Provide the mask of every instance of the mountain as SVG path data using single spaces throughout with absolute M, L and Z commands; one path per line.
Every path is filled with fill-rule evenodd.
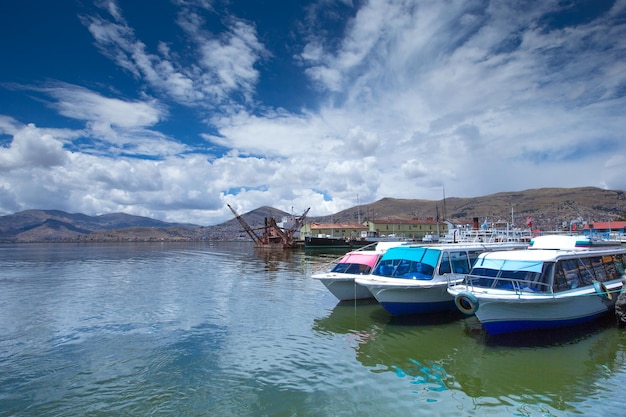
M 319 217 L 318 221 L 350 222 L 366 218 L 395 218 L 406 219 L 415 218 L 424 219 L 437 217 L 461 223 L 470 223 L 474 217 L 478 217 L 482 222 L 485 218 L 491 221 L 501 220 L 510 222 L 513 214 L 515 225 L 522 226 L 529 215 L 533 219 L 533 226 L 545 230 L 559 230 L 564 223 L 579 218 L 583 221 L 592 222 L 615 220 L 626 211 L 626 192 L 617 190 L 606 190 L 594 187 L 580 187 L 578 188 L 548 188 L 534 189 L 517 192 L 503 192 L 480 197 L 468 198 L 446 198 L 439 201 L 385 198 L 373 203 L 354 207 L 329 216 Z
M 345 223 L 363 221 L 368 218 L 383 219 L 439 218 L 461 223 L 471 223 L 473 218 L 510 222 L 512 217 L 515 226 L 524 226 L 527 216 L 532 218 L 534 228 L 545 230 L 558 230 L 568 225 L 573 220 L 590 222 L 613 221 L 626 214 L 626 192 L 617 190 L 606 190 L 594 187 L 550 188 L 534 189 L 516 192 L 503 192 L 475 198 L 447 198 L 437 201 L 428 200 L 384 198 L 373 203 L 356 206 L 328 216 L 307 217 L 306 221 Z M 118 213 L 95 216 L 68 213 L 56 210 L 29 210 L 10 215 L 0 217 L 0 242 L 65 241 L 187 240 L 206 239 L 218 240 L 247 239 L 243 227 L 235 217 L 221 224 L 207 227 L 190 224 L 175 224 L 144 217 Z M 266 218 L 273 217 L 279 221 L 290 214 L 266 205 L 239 216 L 253 229 L 263 226 Z
M 95 232 L 115 230 L 131 227 L 158 228 L 174 227 L 189 228 L 196 228 L 196 225 L 183 225 L 169 223 L 145 217 L 129 215 L 124 213 L 115 213 L 96 216 L 90 216 L 83 214 L 72 214 L 57 210 L 27 210 L 12 215 L 0 216 L 0 241 L 41 241 L 75 239 L 86 236 Z

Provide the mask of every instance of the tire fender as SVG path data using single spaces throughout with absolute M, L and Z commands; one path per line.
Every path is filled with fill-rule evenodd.
M 472 293 L 464 291 L 456 295 L 454 300 L 457 308 L 463 313 L 469 315 L 473 315 L 478 309 L 479 304 L 478 300 Z

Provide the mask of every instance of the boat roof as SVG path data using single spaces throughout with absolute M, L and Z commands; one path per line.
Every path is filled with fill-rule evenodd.
M 415 248 L 420 248 L 424 247 L 429 248 L 443 250 L 447 249 L 478 250 L 496 250 L 500 249 L 505 250 L 513 248 L 517 248 L 520 249 L 528 247 L 528 243 L 518 242 L 481 242 L 473 241 L 471 242 L 439 243 L 437 244 L 408 244 L 402 245 L 402 247 Z
M 532 238 L 528 248 L 535 249 L 575 250 L 599 248 L 616 247 L 621 246 L 620 242 L 597 239 L 584 235 L 545 235 Z
M 554 261 L 560 253 L 573 253 L 570 251 L 564 252 L 564 251 L 549 249 L 540 250 L 532 249 L 521 249 L 523 250 L 504 251 L 485 252 L 479 255 L 479 261 L 475 264 L 479 264 L 482 259 L 506 260 L 519 261 L 528 261 L 539 262 Z
M 464 242 L 462 243 L 456 243 L 433 245 L 405 245 L 389 248 L 383 256 L 383 259 L 410 259 L 418 253 L 424 253 L 422 252 L 418 252 L 419 249 L 433 251 L 467 250 L 468 251 L 483 251 L 500 250 L 505 251 L 513 249 L 522 249 L 528 246 L 522 245 L 518 242 L 510 243 L 482 243 L 476 242 L 472 243 Z
M 495 259 L 524 261 L 535 261 L 539 262 L 556 261 L 558 258 L 594 256 L 605 255 L 611 255 L 621 253 L 626 254 L 626 248 L 620 245 L 608 244 L 597 244 L 591 243 L 589 239 L 584 236 L 569 236 L 556 235 L 552 236 L 542 236 L 534 238 L 531 246 L 527 249 L 508 251 L 495 251 L 482 253 L 478 259 Z
M 377 242 L 374 250 L 380 252 L 384 252 L 391 248 L 403 245 L 405 244 L 405 242 L 397 241 L 391 241 L 387 242 Z
M 368 251 L 363 251 L 359 252 L 355 250 L 354 252 L 350 252 L 343 256 L 338 263 L 346 264 L 348 263 L 352 264 L 356 264 L 367 265 L 371 267 L 374 267 L 381 254 L 380 252 Z

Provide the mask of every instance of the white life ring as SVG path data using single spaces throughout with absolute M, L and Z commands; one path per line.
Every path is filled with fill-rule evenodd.
M 472 293 L 468 292 L 462 292 L 457 294 L 454 299 L 456 307 L 463 313 L 469 315 L 475 314 L 478 308 L 479 304 L 478 300 Z
M 602 282 L 597 281 L 593 281 L 593 285 L 596 292 L 603 300 L 607 301 L 611 301 L 612 299 L 612 295 L 611 293 Z

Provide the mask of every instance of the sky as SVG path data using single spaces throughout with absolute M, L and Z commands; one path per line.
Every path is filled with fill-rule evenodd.
M 121 212 L 174 222 L 214 225 L 233 219 L 228 203 L 241 215 L 264 205 L 299 215 L 310 207 L 309 216 L 323 216 L 384 198 L 440 200 L 444 197 L 472 197 L 537 188 L 590 186 L 626 191 L 626 1 L 358 0 L 23 0 L 3 2 L 0 24 L 0 216 L 30 209 L 54 209 L 91 215 Z

